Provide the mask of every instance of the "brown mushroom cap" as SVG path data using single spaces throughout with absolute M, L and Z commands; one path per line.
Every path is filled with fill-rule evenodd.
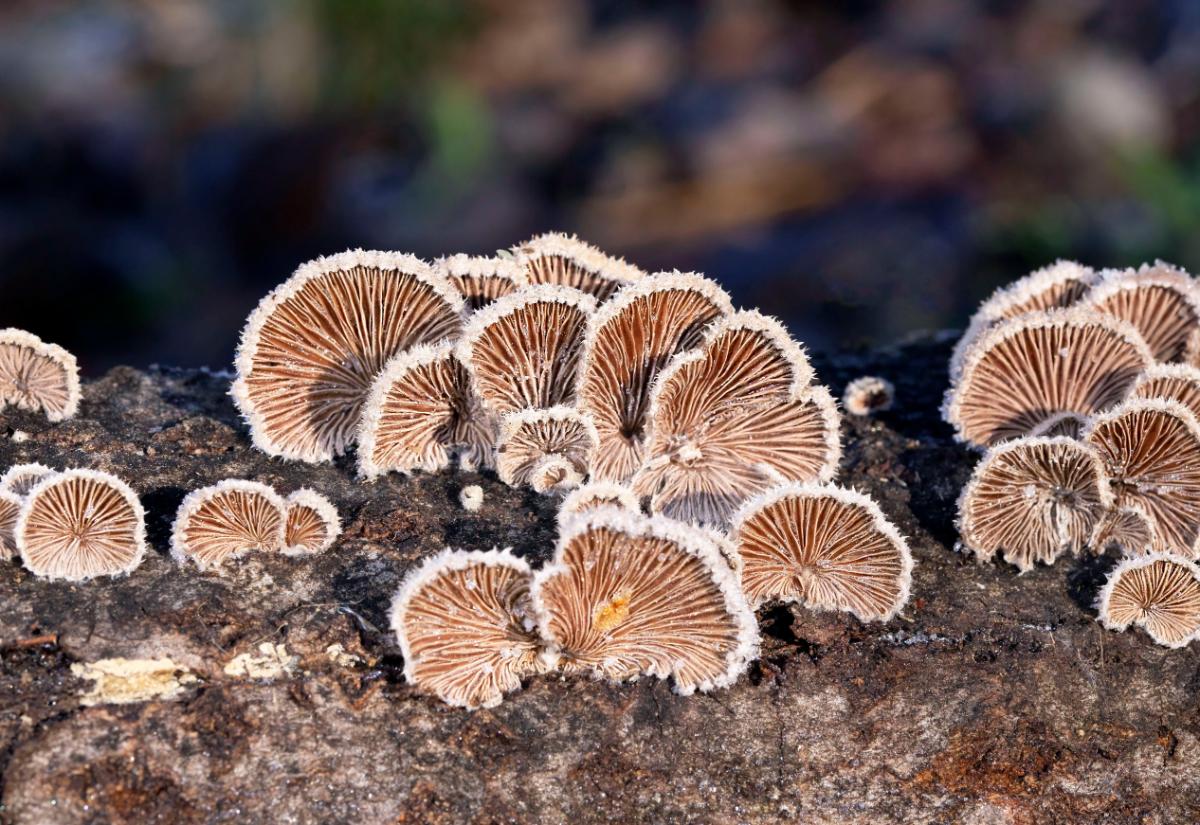
M 421 260 L 404 254 L 355 250 L 308 262 L 262 300 L 245 325 L 236 360 L 237 376 L 230 392 L 249 425 L 255 446 L 271 455 L 311 462 L 326 461 L 344 452 L 354 439 L 362 407 L 374 379 L 391 357 L 415 345 L 437 341 L 459 334 L 463 301 L 456 289 Z
M 840 610 L 850 612 L 862 621 L 889 620 L 908 600 L 913 562 L 906 542 L 871 499 L 854 491 L 830 485 L 789 483 L 773 489 L 746 504 L 735 517 L 732 535 L 742 562 L 742 585 L 750 604 L 757 606 L 769 601 L 795 602 L 817 610 Z
M 1159 398 L 1176 401 L 1184 405 L 1196 416 L 1200 419 L 1200 368 L 1183 364 L 1155 364 L 1140 375 L 1129 394 L 1128 398 Z
M 458 348 L 458 357 L 471 374 L 474 390 L 486 407 L 500 414 L 528 408 L 542 408 L 571 403 L 574 398 L 584 338 L 588 322 L 595 309 L 595 299 L 570 287 L 543 285 L 525 288 L 471 315 Z
M 11 492 L 0 490 L 0 561 L 7 561 L 13 559 L 18 553 L 15 536 L 15 528 L 23 501 L 21 497 Z
M 302 488 L 289 494 L 285 501 L 286 508 L 285 535 L 283 551 L 286 555 L 301 555 L 322 552 L 332 546 L 340 533 L 340 520 L 336 507 L 325 497 L 311 489 Z
M 1156 359 L 1163 362 L 1178 361 L 1184 357 L 1192 333 L 1200 323 L 1200 304 L 1193 279 L 1185 272 L 1161 261 L 1135 270 L 1105 271 L 1080 304 L 1108 314 L 1131 323 L 1140 333 Z
M 1096 534 L 1092 541 L 1093 549 L 1097 552 L 1105 552 L 1112 549 L 1118 550 L 1126 555 L 1144 555 L 1153 551 L 1154 546 L 1161 544 L 1157 537 L 1157 529 L 1153 519 L 1140 504 L 1128 502 L 1126 506 L 1110 509 L 1100 521 Z
M 216 484 L 195 490 L 188 494 L 180 505 L 172 530 L 171 555 L 179 565 L 191 560 L 203 571 L 217 567 L 228 559 L 237 558 L 251 551 L 276 552 L 285 547 L 286 503 L 271 487 L 254 481 L 227 479 Z
M 529 591 L 532 574 L 528 565 L 508 551 L 468 552 L 445 550 L 407 575 L 391 606 L 391 624 L 402 649 L 406 681 L 452 705 L 470 709 L 496 706 L 506 693 L 519 689 L 522 678 L 540 672 L 540 646 L 530 608 Z
M 51 468 L 36 462 L 11 465 L 0 478 L 0 491 L 6 491 L 22 498 L 28 494 L 41 480 L 56 473 L 56 471 Z
M 655 274 L 627 287 L 597 311 L 589 321 L 577 395 L 579 407 L 592 416 L 601 441 L 592 475 L 597 480 L 628 482 L 642 461 L 651 389 L 656 378 L 675 354 L 701 344 L 707 324 L 733 311 L 728 296 L 716 284 L 698 275 L 674 272 Z
M 1026 435 L 1066 412 L 1083 418 L 1118 404 L 1139 375 L 1154 359 L 1132 325 L 1094 311 L 1070 309 L 1033 313 L 998 324 L 983 334 L 967 353 L 960 374 L 947 391 L 942 417 L 956 429 L 956 439 L 980 448 L 1008 439 Z
M 1065 437 L 1024 437 L 991 448 L 974 471 L 958 502 L 959 530 L 965 543 L 981 561 L 991 559 L 997 554 L 1026 573 L 1038 562 L 1050 565 L 1064 552 L 1078 553 L 1092 543 L 1106 510 L 1114 504 L 1108 478 L 1098 454 L 1089 446 Z
M 120 479 L 107 473 L 82 469 L 71 469 L 45 478 L 30 491 L 24 500 L 14 530 L 17 546 L 25 567 L 39 577 L 79 582 L 102 576 L 126 576 L 141 563 L 146 551 L 144 510 L 135 493 Z
M 1035 271 L 1006 286 L 999 288 L 983 303 L 972 317 L 967 330 L 957 344 L 951 359 L 950 372 L 952 380 L 957 379 L 967 353 L 983 333 L 998 323 L 1030 313 L 1072 306 L 1082 298 L 1099 276 L 1092 269 L 1073 261 L 1059 260 L 1049 266 Z
M 524 410 L 506 415 L 503 419 L 497 445 L 496 469 L 501 480 L 511 486 L 529 485 L 539 493 L 564 492 L 578 486 L 588 474 L 598 441 L 595 428 L 588 416 L 571 407 L 557 406 L 546 409 Z
M 364 405 L 359 435 L 358 468 L 362 477 L 371 478 L 392 471 L 409 473 L 415 470 L 436 471 L 448 465 L 452 454 L 457 452 L 464 467 L 491 466 L 497 426 L 496 418 L 483 408 L 473 391 L 466 369 L 455 356 L 453 343 L 443 342 L 432 346 L 417 346 L 391 360 L 377 378 Z
M 1200 531 L 1200 427 L 1187 408 L 1177 402 L 1154 399 L 1133 399 L 1094 419 L 1083 438 L 1100 453 L 1111 481 L 1117 507 L 1138 505 L 1153 519 L 1161 549 L 1191 556 Z
M 622 286 L 639 280 L 645 275 L 641 270 L 621 259 L 607 255 L 595 247 L 575 237 L 556 233 L 548 233 L 532 238 L 513 249 L 515 264 L 521 266 L 530 284 L 551 284 L 571 287 L 589 294 L 602 302 L 608 300 Z
M 37 336 L 22 330 L 10 328 L 0 330 L 0 410 L 9 405 L 32 412 L 43 411 L 52 423 L 73 417 L 77 411 L 81 395 L 78 366 L 75 357 L 62 347 L 44 342 Z
M 824 387 L 809 385 L 813 373 L 804 354 L 778 322 L 754 312 L 740 312 L 713 323 L 700 349 L 678 355 L 659 376 L 652 391 L 643 464 L 631 483 L 637 496 L 651 496 L 651 510 L 693 523 L 722 526 L 746 499 L 782 481 L 828 481 L 835 475 L 840 455 L 839 420 L 835 404 Z
M 646 517 L 620 508 L 604 507 L 572 517 L 561 531 L 554 560 L 535 575 L 532 598 L 542 637 L 552 646 L 548 653 L 566 672 L 585 672 L 615 680 L 634 679 L 643 674 L 674 679 L 676 692 L 685 695 L 731 685 L 757 655 L 757 625 L 733 574 L 710 535 L 663 517 Z
M 1128 558 L 1114 569 L 1099 596 L 1097 606 L 1100 621 L 1110 630 L 1123 631 L 1133 624 L 1141 625 L 1157 644 L 1175 648 L 1186 646 L 1200 629 L 1200 569 L 1186 559 L 1176 555 L 1156 553 L 1138 558 Z
M 560 528 L 573 516 L 606 506 L 613 506 L 625 509 L 634 513 L 641 513 L 641 508 L 637 497 L 629 487 L 613 482 L 591 482 L 582 485 L 569 493 L 559 506 L 557 520 Z
M 477 310 L 526 286 L 528 281 L 522 268 L 509 258 L 495 257 L 477 257 L 460 254 L 438 259 L 434 264 L 434 269 L 451 283 L 464 298 L 468 310 Z

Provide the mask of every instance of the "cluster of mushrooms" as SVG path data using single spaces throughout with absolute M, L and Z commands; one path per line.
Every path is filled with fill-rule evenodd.
M 1175 647 L 1186 645 L 1200 633 L 1200 469 L 1200 286 L 1185 272 L 1161 262 L 1135 269 L 1094 271 L 1073 262 L 1059 262 L 998 291 L 981 306 L 953 355 L 943 415 L 961 441 L 985 453 L 959 500 L 959 530 L 964 544 L 983 560 L 999 555 L 1025 573 L 1037 563 L 1052 564 L 1061 554 L 1116 549 L 1124 556 L 1101 592 L 1096 608 L 1104 625 L 1118 631 L 1137 623 L 1158 643 Z

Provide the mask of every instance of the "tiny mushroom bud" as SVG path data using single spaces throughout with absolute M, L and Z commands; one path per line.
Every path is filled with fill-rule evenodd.
M 470 709 L 496 706 L 505 694 L 521 688 L 521 680 L 542 670 L 539 656 L 541 648 L 531 610 L 529 593 L 531 574 L 528 564 L 508 551 L 468 552 L 447 550 L 427 560 L 405 578 L 392 603 L 390 618 L 403 653 L 405 678 L 409 683 L 449 704 Z
M 1193 279 L 1186 272 L 1162 262 L 1144 266 L 1137 270 L 1105 271 L 1080 304 L 1129 322 L 1139 331 L 1157 360 L 1163 362 L 1178 361 L 1184 358 L 1191 334 L 1200 324 L 1200 304 Z
M 956 429 L 956 438 L 979 449 L 1042 429 L 1065 412 L 1083 418 L 1118 404 L 1141 372 L 1153 363 L 1152 355 L 1136 330 L 1126 322 L 1094 311 L 1073 308 L 1033 313 L 1000 323 L 983 333 L 965 356 L 960 373 L 947 391 L 942 417 Z
M 596 479 L 623 482 L 628 481 L 642 462 L 650 392 L 656 378 L 674 354 L 697 346 L 703 339 L 706 325 L 733 311 L 728 295 L 713 282 L 696 274 L 675 272 L 651 275 L 625 288 L 593 315 L 586 335 L 577 396 L 580 408 L 592 416 L 601 441 L 593 474 Z
M 981 561 L 993 558 L 997 554 L 1026 573 L 1038 562 L 1051 565 L 1062 552 L 1078 553 L 1093 541 L 1104 512 L 1114 504 L 1108 478 L 1097 451 L 1086 445 L 1065 437 L 1023 437 L 992 447 L 978 465 L 959 499 L 959 530 L 965 543 Z
M 285 500 L 286 512 L 285 537 L 283 551 L 285 555 L 301 555 L 322 552 L 331 546 L 340 534 L 341 528 L 337 509 L 327 498 L 310 489 L 302 488 L 290 494 Z
M 39 463 L 24 463 L 10 466 L 0 478 L 0 491 L 6 491 L 23 498 L 38 483 L 43 479 L 57 472 L 53 469 Z
M 849 414 L 857 416 L 868 416 L 878 412 L 885 412 L 892 408 L 894 401 L 894 386 L 889 380 L 875 376 L 862 376 L 853 380 L 846 386 L 843 396 L 843 407 Z
M 404 254 L 355 250 L 308 262 L 263 299 L 247 321 L 236 358 L 237 376 L 230 393 L 249 424 L 255 446 L 269 454 L 311 462 L 327 461 L 343 453 L 354 440 L 361 410 L 374 379 L 391 357 L 415 345 L 434 342 L 459 334 L 464 299 L 448 281 L 417 258 Z
M 0 410 L 9 405 L 33 412 L 43 411 L 51 422 L 57 422 L 73 417 L 77 411 L 81 395 L 78 366 L 74 356 L 61 347 L 43 342 L 39 337 L 23 330 L 10 328 L 0 330 Z
M 641 270 L 621 259 L 612 257 L 576 237 L 555 233 L 547 233 L 530 239 L 514 249 L 514 260 L 524 271 L 531 284 L 551 284 L 567 286 L 587 293 L 604 302 L 623 285 L 640 280 L 645 275 Z
M 9 561 L 17 555 L 17 549 L 15 537 L 15 527 L 23 501 L 21 497 L 8 491 L 0 490 L 0 561 Z
M 484 493 L 481 486 L 477 485 L 467 485 L 461 489 L 459 498 L 462 508 L 469 512 L 476 512 L 481 509 L 484 499 Z
M 287 503 L 270 487 L 254 481 L 229 479 L 197 490 L 186 496 L 177 513 L 172 532 L 171 555 L 180 565 L 192 560 L 202 571 L 217 567 L 228 559 L 237 558 L 253 550 L 276 552 L 285 548 Z
M 613 482 L 591 482 L 577 488 L 568 494 L 560 505 L 557 516 L 558 523 L 561 528 L 568 519 L 575 515 L 606 506 L 614 506 L 639 514 L 641 509 L 637 496 L 627 486 Z
M 1200 368 L 1184 364 L 1156 364 L 1148 369 L 1139 376 L 1128 397 L 1133 398 L 1158 398 L 1177 401 L 1189 409 L 1194 415 L 1200 418 Z
M 1097 601 L 1099 620 L 1109 630 L 1124 631 L 1132 624 L 1141 625 L 1156 643 L 1173 648 L 1185 647 L 1200 630 L 1200 570 L 1189 560 L 1173 554 L 1155 553 L 1141 557 L 1126 559 L 1113 570 Z
M 815 610 L 842 610 L 852 613 L 861 621 L 888 620 L 898 613 L 908 600 L 913 562 L 906 542 L 871 499 L 859 493 L 831 485 L 789 483 L 778 487 L 748 502 L 735 517 L 732 535 L 742 562 L 742 586 L 753 607 L 771 601 L 796 602 Z
M 391 360 L 376 379 L 364 407 L 359 435 L 358 466 L 361 476 L 370 479 L 388 472 L 437 471 L 447 466 L 456 452 L 464 468 L 492 465 L 497 423 L 494 416 L 483 408 L 473 391 L 467 372 L 454 353 L 454 345 L 447 341 L 431 346 L 417 346 Z
M 538 493 L 564 492 L 579 485 L 588 474 L 598 442 L 596 431 L 589 417 L 570 407 L 557 406 L 546 409 L 530 409 L 508 414 L 503 418 L 497 449 L 496 469 L 500 479 L 511 486 L 529 485 Z
M 474 257 L 462 254 L 457 254 L 435 261 L 434 268 L 455 287 L 464 298 L 468 310 L 477 310 L 525 286 L 528 282 L 522 268 L 511 259 L 498 257 Z
M 129 574 L 141 563 L 146 551 L 144 510 L 136 495 L 124 481 L 108 473 L 82 469 L 71 469 L 45 477 L 24 498 L 14 531 L 17 548 L 26 567 L 38 577 L 79 582 L 102 576 L 119 576 Z
M 665 679 L 672 676 L 676 692 L 685 695 L 731 685 L 757 655 L 759 639 L 754 615 L 747 604 L 734 574 L 710 534 L 663 517 L 648 517 L 616 507 L 604 507 L 572 517 L 561 531 L 553 561 L 535 575 L 532 597 L 542 637 L 551 645 L 546 654 L 568 673 L 588 673 L 615 680 L 630 680 L 643 674 Z

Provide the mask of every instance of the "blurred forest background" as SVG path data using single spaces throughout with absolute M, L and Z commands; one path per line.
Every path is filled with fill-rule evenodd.
M 89 375 L 117 362 L 228 366 L 241 323 L 260 297 L 305 259 L 351 246 L 402 249 L 430 258 L 456 251 L 489 253 L 547 229 L 571 231 L 648 269 L 696 269 L 720 280 L 739 302 L 783 317 L 798 337 L 817 349 L 885 342 L 915 330 L 959 326 L 992 288 L 1062 255 L 1109 267 L 1158 257 L 1200 269 L 1200 4 L 1192 0 L 995 0 L 626 2 L 615 0 L 5 0 L 0 5 L 0 324 L 25 327 L 76 352 Z

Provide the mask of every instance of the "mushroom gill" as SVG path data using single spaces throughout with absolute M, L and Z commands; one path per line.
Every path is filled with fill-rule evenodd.
M 523 271 L 530 284 L 552 284 L 570 287 L 589 294 L 601 302 L 608 300 L 616 291 L 625 285 L 641 280 L 645 275 L 641 270 L 621 259 L 610 256 L 576 237 L 555 233 L 547 233 L 533 238 L 513 248 L 514 261 Z
M 566 492 L 578 486 L 587 475 L 593 460 L 598 440 L 595 428 L 588 416 L 571 407 L 558 406 L 545 409 L 533 409 L 510 413 L 503 418 L 497 445 L 496 470 L 501 480 L 512 487 L 530 486 L 538 493 Z
M 44 413 L 50 422 L 57 422 L 73 417 L 77 412 L 81 396 L 78 365 L 74 356 L 62 347 L 44 342 L 37 336 L 23 330 L 10 328 L 0 330 L 0 409 L 11 405 L 23 410 Z
M 1100 280 L 1079 303 L 1128 322 L 1137 329 L 1158 361 L 1171 362 L 1184 359 L 1191 335 L 1200 323 L 1200 304 L 1193 279 L 1183 271 L 1161 261 L 1136 269 L 1102 272 Z
M 179 565 L 190 561 L 202 570 L 214 569 L 230 559 L 238 558 L 251 551 L 274 552 L 282 550 L 285 545 L 286 503 L 270 486 L 249 480 L 228 479 L 215 484 L 195 490 L 186 496 L 178 509 L 172 530 L 171 555 Z
M 336 507 L 324 496 L 309 488 L 301 488 L 289 494 L 285 500 L 286 512 L 283 552 L 288 555 L 302 555 L 322 552 L 332 546 L 341 531 L 339 516 Z
M 1107 629 L 1124 632 L 1131 624 L 1141 626 L 1156 643 L 1173 648 L 1185 647 L 1200 630 L 1200 570 L 1190 561 L 1178 555 L 1155 553 L 1146 556 L 1126 559 L 1112 571 L 1097 601 L 1098 618 Z
M 434 269 L 448 280 L 463 297 L 468 311 L 477 310 L 526 286 L 528 282 L 522 268 L 509 258 L 493 257 L 477 257 L 460 254 L 438 259 L 434 264 Z

